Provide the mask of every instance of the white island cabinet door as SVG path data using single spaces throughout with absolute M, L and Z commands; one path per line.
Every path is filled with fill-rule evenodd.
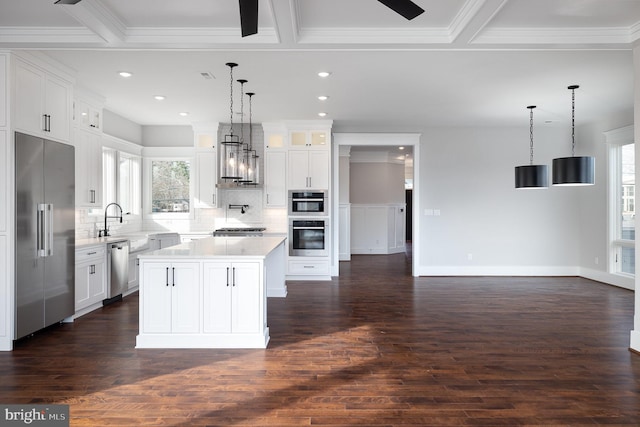
M 227 262 L 204 262 L 203 281 L 203 333 L 231 333 L 231 264 Z
M 171 313 L 171 332 L 176 333 L 198 333 L 200 328 L 200 307 L 199 309 L 200 297 L 199 293 L 200 287 L 200 277 L 199 270 L 200 264 L 196 262 L 177 262 L 171 264 L 170 279 L 170 287 L 172 288 Z
M 144 333 L 171 333 L 171 300 L 172 292 L 170 272 L 171 263 L 160 263 L 148 262 L 143 264 L 144 287 L 141 292 L 142 304 L 142 329 Z
M 262 307 L 261 301 L 265 297 L 262 293 L 260 264 L 256 262 L 234 262 L 232 265 L 232 298 L 231 302 L 232 322 L 232 331 L 235 333 L 257 333 L 261 331 Z

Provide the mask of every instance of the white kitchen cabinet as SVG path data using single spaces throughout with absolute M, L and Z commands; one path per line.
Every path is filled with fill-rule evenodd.
M 328 258 L 312 257 L 290 257 L 288 263 L 287 274 L 290 276 L 326 276 L 330 274 L 329 269 L 329 262 Z
M 76 127 L 97 132 L 101 132 L 102 128 L 102 107 L 91 103 L 83 99 L 77 98 L 75 99 L 73 107 L 73 120 Z
M 286 183 L 287 153 L 283 150 L 270 150 L 265 152 L 265 172 L 264 177 L 265 207 L 276 207 L 283 208 L 287 206 L 287 187 Z
M 328 148 L 330 145 L 330 131 L 326 130 L 292 130 L 289 134 L 289 144 L 291 148 L 300 148 L 304 147 L 311 148 Z
M 100 302 L 107 297 L 107 271 L 106 248 L 104 243 L 99 245 L 86 247 L 76 250 L 75 255 L 75 310 L 77 314 L 85 309 Z
M 141 332 L 146 334 L 159 333 L 198 333 L 200 328 L 200 264 L 196 262 L 151 262 L 143 264 L 142 272 L 145 285 L 140 294 L 142 301 L 141 326 Z
M 102 143 L 100 135 L 86 130 L 76 128 L 74 132 L 75 159 L 76 177 L 76 207 L 98 208 L 102 208 Z
M 245 333 L 250 334 L 259 333 L 262 327 L 261 302 L 263 295 L 261 291 L 262 282 L 260 278 L 261 270 L 259 262 L 205 262 L 203 277 L 203 333 Z
M 70 138 L 71 119 L 72 87 L 71 83 L 50 73 L 16 58 L 14 62 L 14 99 L 13 103 L 14 113 L 12 119 L 13 126 L 17 130 L 45 138 L 68 142 Z
M 329 151 L 325 150 L 288 150 L 288 190 L 310 189 L 329 190 L 329 174 L 330 166 Z
M 196 151 L 196 180 L 195 184 L 196 190 L 196 194 L 194 204 L 196 208 L 213 208 L 217 207 L 217 191 L 216 187 L 217 177 L 217 168 L 216 153 L 214 149 L 210 149 L 206 151 Z

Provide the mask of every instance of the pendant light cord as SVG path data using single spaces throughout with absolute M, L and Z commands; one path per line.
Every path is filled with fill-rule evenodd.
M 533 165 L 533 157 L 534 153 L 533 144 L 533 110 L 536 106 L 529 106 L 530 112 L 530 165 Z
M 238 65 L 235 63 L 228 63 L 225 65 L 229 66 L 230 70 L 230 135 L 232 138 L 233 134 L 233 68 Z
M 579 85 L 572 85 L 567 87 L 572 91 L 572 157 L 576 156 L 575 155 L 575 89 L 579 89 Z

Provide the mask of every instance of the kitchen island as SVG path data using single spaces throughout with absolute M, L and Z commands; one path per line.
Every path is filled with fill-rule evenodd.
M 140 306 L 139 331 L 136 341 L 136 348 L 266 348 L 270 338 L 267 322 L 267 288 L 285 288 L 285 237 L 209 237 L 140 255 L 139 302 Z

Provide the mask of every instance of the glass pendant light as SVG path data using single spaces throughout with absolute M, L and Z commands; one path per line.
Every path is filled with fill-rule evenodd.
M 252 110 L 252 97 L 256 94 L 252 92 L 248 92 L 247 95 L 249 98 L 249 141 L 247 153 L 248 173 L 248 178 L 249 180 L 248 185 L 258 185 L 260 180 L 259 171 L 259 157 L 253 147 L 253 141 Z
M 519 166 L 515 167 L 515 187 L 519 189 L 544 189 L 548 188 L 548 169 L 547 165 L 534 165 L 533 162 L 534 151 L 533 134 L 533 110 L 537 106 L 530 106 L 526 107 L 530 110 L 530 161 L 529 165 Z
M 241 143 L 238 135 L 234 135 L 233 122 L 233 68 L 239 64 L 233 63 L 225 63 L 230 69 L 230 129 L 229 134 L 226 134 L 221 142 L 221 174 L 220 176 L 221 184 L 238 181 L 241 177 L 238 172 L 241 152 Z
M 581 186 L 594 184 L 595 168 L 595 158 L 586 156 L 575 156 L 575 89 L 580 87 L 577 85 L 572 85 L 567 88 L 572 91 L 572 157 L 566 157 L 553 159 L 552 171 L 553 175 L 553 186 Z
M 248 145 L 245 141 L 244 136 L 244 86 L 248 81 L 244 79 L 240 79 L 236 81 L 240 84 L 241 89 L 240 98 L 240 102 L 241 106 L 240 111 L 241 120 L 240 127 L 240 138 L 239 167 L 238 171 L 241 178 L 236 182 L 239 184 L 245 184 L 249 182 L 248 173 L 248 161 L 247 157 Z

